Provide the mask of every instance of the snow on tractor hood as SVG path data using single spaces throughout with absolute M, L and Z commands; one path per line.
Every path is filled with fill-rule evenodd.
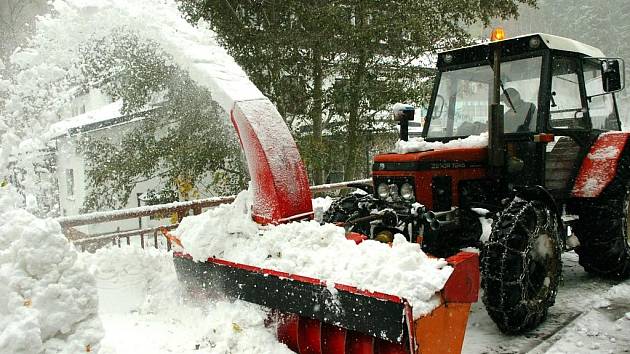
M 431 142 L 427 141 L 423 138 L 420 137 L 416 138 L 412 138 L 407 141 L 399 140 L 395 145 L 394 152 L 398 154 L 403 154 L 428 151 L 433 150 L 442 150 L 460 148 L 483 148 L 488 146 L 488 133 L 483 133 L 479 135 L 474 135 L 464 138 L 454 140 L 444 143 L 439 141 Z

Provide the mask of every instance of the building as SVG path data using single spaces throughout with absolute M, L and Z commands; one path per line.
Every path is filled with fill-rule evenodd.
M 139 122 L 145 119 L 144 112 L 128 115 L 121 114 L 122 101 L 113 101 L 98 89 L 94 89 L 76 98 L 63 114 L 67 117 L 52 125 L 50 129 L 51 139 L 49 154 L 53 154 L 54 164 L 54 178 L 57 183 L 57 193 L 60 216 L 69 216 L 81 214 L 88 191 L 85 157 L 78 151 L 79 142 L 89 137 L 107 137 L 114 140 L 123 138 L 124 134 L 135 128 Z M 159 225 L 158 221 L 147 218 L 142 218 L 134 220 L 129 220 L 89 225 L 76 228 L 79 233 L 91 235 L 142 228 Z M 156 179 L 152 179 L 137 184 L 123 208 L 129 208 L 141 206 L 147 203 L 143 197 L 148 191 L 157 187 L 160 181 Z

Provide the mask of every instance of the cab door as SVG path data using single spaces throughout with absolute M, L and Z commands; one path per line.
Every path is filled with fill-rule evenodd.
M 554 141 L 547 144 L 545 148 L 544 185 L 556 198 L 565 198 L 571 189 L 581 162 L 592 140 L 590 120 L 588 114 L 588 107 L 585 95 L 582 65 L 582 59 L 576 56 L 564 55 L 553 55 L 551 59 L 550 83 L 547 107 L 548 111 L 548 118 L 546 122 L 547 130 L 555 136 Z

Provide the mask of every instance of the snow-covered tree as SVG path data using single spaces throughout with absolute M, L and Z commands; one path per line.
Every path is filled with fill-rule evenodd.
M 464 43 L 469 39 L 466 29 L 469 24 L 478 20 L 486 23 L 493 17 L 516 16 L 519 4 L 533 5 L 536 0 L 484 1 L 418 1 L 382 0 L 306 1 L 293 0 L 253 2 L 249 0 L 211 1 L 182 0 L 182 6 L 194 22 L 201 17 L 208 18 L 225 46 L 261 90 L 277 104 L 280 112 L 292 127 L 297 120 L 313 128 L 304 138 L 295 132 L 316 183 L 322 182 L 327 161 L 334 160 L 345 167 L 345 179 L 352 179 L 368 172 L 362 169 L 361 159 L 371 142 L 369 132 L 375 129 L 376 113 L 388 109 L 390 104 L 401 101 L 419 104 L 426 102 L 429 92 L 427 80 L 433 74 L 422 67 L 421 59 L 436 49 Z M 340 122 L 343 139 L 326 143 L 322 132 L 331 130 Z

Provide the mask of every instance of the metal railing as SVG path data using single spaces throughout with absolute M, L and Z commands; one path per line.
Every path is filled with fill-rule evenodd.
M 153 247 L 158 248 L 162 229 L 171 230 L 177 227 L 179 223 L 155 227 L 89 235 L 78 232 L 74 227 L 109 222 L 176 213 L 180 221 L 192 211 L 194 216 L 200 214 L 204 208 L 209 208 L 234 201 L 235 196 L 222 196 L 218 197 L 181 202 L 176 202 L 165 204 L 139 207 L 120 210 L 97 212 L 72 216 L 60 217 L 56 219 L 61 225 L 65 235 L 84 250 L 88 244 L 101 243 L 99 244 L 110 243 L 120 246 L 121 240 L 125 240 L 127 244 L 131 244 L 131 237 L 139 237 L 141 247 L 145 248 L 148 240 L 153 241 Z M 312 194 L 318 194 L 350 188 L 351 184 L 363 183 L 372 184 L 372 179 L 366 179 L 352 181 L 320 185 L 310 187 Z M 166 239 L 166 246 L 169 251 L 171 247 L 170 240 Z

